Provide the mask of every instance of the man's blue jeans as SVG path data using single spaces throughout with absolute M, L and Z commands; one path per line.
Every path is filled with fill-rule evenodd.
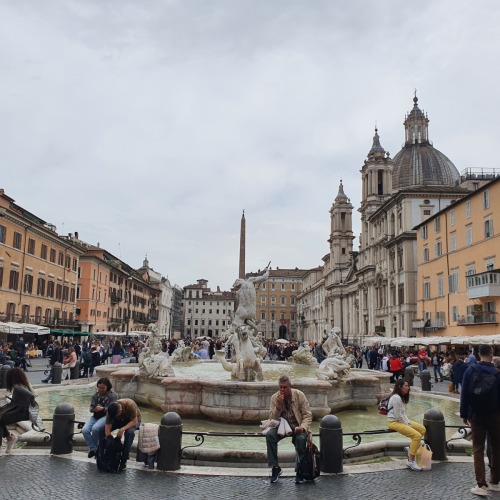
M 105 422 L 106 418 L 105 416 L 99 419 L 97 419 L 92 415 L 86 423 L 82 430 L 82 433 L 88 446 L 90 451 L 96 451 L 98 447 L 100 435 L 100 432 L 104 430 Z
M 427 365 L 425 361 L 420 361 L 419 363 L 420 373 L 421 376 L 422 371 L 426 369 L 427 367 Z
M 142 420 L 138 419 L 138 423 L 136 427 L 127 430 L 124 434 L 124 444 L 122 456 L 122 461 L 128 461 L 129 457 L 130 450 L 133 442 L 136 430 L 140 427 L 141 421 Z M 117 422 L 113 421 L 112 427 L 112 431 L 116 430 L 121 428 L 121 422 Z M 105 438 L 105 430 L 104 425 L 101 431 L 100 429 L 99 436 L 99 440 L 100 440 Z

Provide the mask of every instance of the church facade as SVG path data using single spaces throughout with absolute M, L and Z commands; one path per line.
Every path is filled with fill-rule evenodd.
M 393 337 L 417 336 L 411 325 L 417 314 L 417 250 L 416 233 L 412 228 L 456 200 L 466 195 L 468 190 L 460 186 L 460 176 L 454 164 L 442 153 L 434 148 L 428 133 L 429 118 L 419 109 L 417 96 L 412 111 L 405 116 L 405 144 L 393 160 L 382 146 L 376 128 L 372 146 L 361 168 L 362 200 L 358 211 L 361 217 L 361 231 L 358 251 L 353 249 L 352 217 L 354 208 L 340 183 L 338 194 L 330 210 L 331 227 L 329 240 L 329 253 L 323 257 L 323 266 L 306 275 L 308 282 L 303 284 L 303 291 L 298 298 L 298 310 L 302 323 L 303 340 L 321 341 L 332 327 L 340 327 L 342 338 L 350 343 L 363 343 L 363 337 L 378 335 Z M 324 304 L 319 308 L 310 307 L 316 301 L 318 288 L 324 289 Z M 314 309 L 315 315 L 308 314 Z

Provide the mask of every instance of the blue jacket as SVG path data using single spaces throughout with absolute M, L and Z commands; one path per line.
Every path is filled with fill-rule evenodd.
M 452 369 L 453 377 L 453 382 L 456 384 L 461 384 L 463 380 L 464 375 L 466 371 L 469 367 L 466 363 L 461 360 L 457 360 L 453 365 L 453 371 Z
M 372 350 L 369 355 L 370 361 L 372 364 L 376 363 L 379 355 L 378 356 L 378 351 L 374 351 Z
M 460 406 L 460 417 L 464 419 L 470 419 L 473 413 L 469 403 L 469 398 L 470 398 L 468 389 L 474 371 L 487 371 L 493 374 L 498 373 L 498 371 L 492 363 L 481 361 L 480 362 L 467 368 L 464 375 L 462 383 L 462 388 Z M 497 401 L 492 403 L 492 410 L 499 409 L 500 395 L 500 379 L 497 384 L 498 392 Z

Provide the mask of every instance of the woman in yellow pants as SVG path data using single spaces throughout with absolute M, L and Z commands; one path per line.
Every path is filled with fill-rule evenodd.
M 388 428 L 397 432 L 411 439 L 411 443 L 409 451 L 409 455 L 406 466 L 415 471 L 419 471 L 423 470 L 417 464 L 415 460 L 416 455 L 420 446 L 421 440 L 425 433 L 425 427 L 415 422 L 408 419 L 405 412 L 405 406 L 409 401 L 410 386 L 407 381 L 403 379 L 396 380 L 388 405 L 387 422 Z

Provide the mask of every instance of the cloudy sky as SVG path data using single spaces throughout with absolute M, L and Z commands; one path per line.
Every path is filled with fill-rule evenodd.
M 258 270 L 272 260 L 272 266 L 314 268 L 328 249 L 329 211 L 342 176 L 347 194 L 357 209 L 361 198 L 359 171 L 371 146 L 375 119 L 384 148 L 394 156 L 402 146 L 404 113 L 412 108 L 413 89 L 417 87 L 420 106 L 429 113 L 431 140 L 461 170 L 467 167 L 498 167 L 499 104 L 500 4 L 494 1 L 324 1 L 96 0 L 78 1 L 2 0 L 0 4 L 0 157 L 3 188 L 16 202 L 57 226 L 60 234 L 78 231 L 81 239 L 102 246 L 136 268 L 140 266 L 147 251 L 151 265 L 181 287 L 205 277 L 213 287 L 229 288 L 238 273 L 239 225 L 243 208 L 247 217 L 247 270 Z M 359 234 L 359 220 L 356 215 L 354 232 Z

